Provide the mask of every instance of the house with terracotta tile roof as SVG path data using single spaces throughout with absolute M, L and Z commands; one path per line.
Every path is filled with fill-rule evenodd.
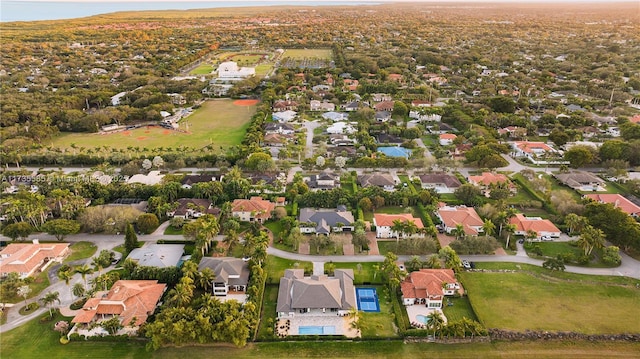
M 262 199 L 262 197 L 256 196 L 249 199 L 237 199 L 232 202 L 232 215 L 241 221 L 252 222 L 257 221 L 262 223 L 271 218 L 272 213 L 275 208 L 275 203 Z
M 523 214 L 520 213 L 509 219 L 510 224 L 514 224 L 516 228 L 515 235 L 522 235 L 526 236 L 529 231 L 536 233 L 536 238 L 540 239 L 545 236 L 556 238 L 560 237 L 561 232 L 550 220 L 537 217 L 527 217 Z
M 588 194 L 583 197 L 585 197 L 600 203 L 608 203 L 613 204 L 613 206 L 632 216 L 636 217 L 640 216 L 640 207 L 623 196 L 619 194 Z
M 512 155 L 515 157 L 526 158 L 535 164 L 567 164 L 570 162 L 556 159 L 559 155 L 558 151 L 549 145 L 543 142 L 519 141 L 515 141 L 511 143 L 512 151 L 513 149 Z
M 477 235 L 483 231 L 482 227 L 484 223 L 473 207 L 459 206 L 452 207 L 446 205 L 439 208 L 436 212 L 436 214 L 441 221 L 444 227 L 444 231 L 449 234 L 459 225 L 461 225 L 466 235 Z
M 54 262 L 61 262 L 64 257 L 70 252 L 68 243 L 46 243 L 40 244 L 36 239 L 31 243 L 11 243 L 0 252 L 0 277 L 4 277 L 11 273 L 17 273 L 22 279 L 33 275 L 43 270 L 50 264 Z
M 374 109 L 377 111 L 381 111 L 392 112 L 394 107 L 395 103 L 394 101 L 383 101 L 379 102 L 374 105 Z
M 92 324 L 118 317 L 124 328 L 120 331 L 124 333 L 136 332 L 139 328 L 155 310 L 157 305 L 166 289 L 166 284 L 159 283 L 155 280 L 117 280 L 109 291 L 97 292 L 94 297 L 87 300 L 83 307 L 73 319 L 72 323 L 76 324 L 70 333 L 77 332 L 83 335 L 101 335 L 108 334 L 100 327 L 93 328 Z
M 373 223 L 376 228 L 376 238 L 395 238 L 399 235 L 396 231 L 392 230 L 395 221 L 406 222 L 413 222 L 419 230 L 425 227 L 424 226 L 420 218 L 416 218 L 411 214 L 407 213 L 401 214 L 392 214 L 374 213 Z M 400 237 L 404 238 L 407 237 L 405 233 L 401 233 Z M 424 236 L 424 234 L 415 234 L 415 236 Z
M 468 176 L 468 182 L 478 187 L 479 187 L 485 196 L 489 196 L 490 192 L 490 187 L 493 185 L 506 184 L 512 193 L 517 193 L 517 187 L 513 185 L 507 176 L 503 174 L 488 172 L 484 172 L 480 175 L 476 176 Z
M 444 134 L 440 134 L 439 137 L 439 141 L 440 145 L 445 146 L 453 144 L 453 142 L 457 137 L 457 135 L 453 134 L 446 133 Z
M 412 272 L 407 276 L 401 284 L 403 302 L 405 306 L 418 305 L 425 305 L 429 308 L 442 308 L 443 297 L 453 295 L 457 292 L 463 295 L 464 291 L 463 288 L 456 278 L 452 269 L 420 269 L 422 270 Z

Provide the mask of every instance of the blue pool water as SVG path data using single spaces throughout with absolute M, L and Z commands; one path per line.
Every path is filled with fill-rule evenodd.
M 416 318 L 420 323 L 427 324 L 429 322 L 429 318 L 423 315 L 417 315 Z
M 401 147 L 379 147 L 378 146 L 377 151 L 382 153 L 389 157 L 402 157 L 407 158 L 411 156 L 412 150 Z
M 358 306 L 358 310 L 366 312 L 380 312 L 380 308 L 377 293 L 375 288 L 356 288 L 356 297 Z
M 335 326 L 300 326 L 298 330 L 298 334 L 301 335 L 330 335 L 335 334 Z

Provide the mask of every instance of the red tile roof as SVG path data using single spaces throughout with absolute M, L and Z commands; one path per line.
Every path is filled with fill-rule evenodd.
M 453 140 L 457 138 L 457 135 L 453 134 L 451 134 L 445 133 L 447 134 L 442 134 L 438 137 L 441 139 L 446 139 Z
M 68 253 L 69 243 L 45 243 L 41 244 L 25 243 L 12 243 L 0 252 L 0 275 L 3 276 L 13 272 L 21 274 L 29 274 L 36 270 L 44 263 L 45 259 L 51 259 L 64 256 Z
M 410 214 L 387 214 L 375 213 L 374 218 L 376 226 L 389 226 L 389 227 L 393 226 L 393 221 L 398 220 L 404 222 L 412 221 L 418 229 L 424 228 L 423 224 L 420 218 L 415 218 Z
M 458 282 L 452 269 L 422 269 L 410 273 L 401 284 L 401 290 L 404 298 L 428 298 L 433 300 L 442 299 L 444 293 L 442 288 L 443 284 L 456 283 Z
M 550 221 L 546 219 L 537 218 L 528 218 L 522 214 L 517 214 L 510 219 L 510 224 L 514 224 L 516 227 L 516 231 L 523 232 L 528 232 L 530 229 L 540 236 L 540 232 L 560 233 L 560 230 Z
M 459 207 L 442 207 L 438 209 L 438 213 L 447 227 L 454 228 L 459 224 L 463 226 L 465 233 L 469 235 L 475 235 L 479 232 L 472 227 L 481 227 L 484 223 L 473 207 L 457 206 Z
M 552 152 L 555 150 L 543 142 L 516 141 L 515 143 L 516 147 L 520 149 L 522 151 L 528 153 L 533 153 L 535 149 L 536 150 L 542 150 L 546 152 Z
M 610 203 L 614 205 L 614 207 L 619 208 L 624 212 L 630 215 L 636 215 L 640 214 L 640 206 L 637 205 L 630 201 L 626 198 L 619 194 L 588 194 L 584 196 L 599 202 L 606 203 Z
M 157 304 L 166 288 L 166 284 L 162 284 L 155 280 L 118 280 L 107 293 L 98 297 L 89 299 L 85 304 L 80 312 L 76 315 L 72 321 L 74 323 L 91 323 L 95 318 L 96 314 L 111 315 L 118 315 L 122 324 L 126 326 L 135 318 L 135 322 L 134 326 L 138 326 L 146 322 L 147 318 L 155 309 Z
M 469 181 L 476 184 L 483 185 L 487 186 L 491 184 L 510 182 L 507 176 L 503 174 L 497 174 L 489 172 L 484 172 L 479 176 L 469 176 Z
M 233 201 L 232 206 L 232 212 L 253 212 L 255 218 L 269 219 L 273 210 L 275 209 L 275 204 L 267 200 L 265 200 L 260 197 L 252 197 L 249 199 L 237 199 Z

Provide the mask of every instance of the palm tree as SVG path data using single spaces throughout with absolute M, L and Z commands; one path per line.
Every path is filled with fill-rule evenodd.
M 517 229 L 517 227 L 513 224 L 507 224 L 504 228 L 504 229 L 507 233 L 506 244 L 505 248 L 508 248 L 509 246 L 510 237 Z
M 464 237 L 465 233 L 464 226 L 461 224 L 456 224 L 456 226 L 451 232 L 456 238 L 457 239 Z
M 565 218 L 565 223 L 569 228 L 569 232 L 570 236 L 574 232 L 581 232 L 588 224 L 587 219 L 574 213 L 569 213 Z
M 595 228 L 591 225 L 587 225 L 583 230 L 578 242 L 578 246 L 583 249 L 585 256 L 590 256 L 594 248 L 602 248 L 605 243 L 605 235 L 602 230 Z
M 405 222 L 404 222 L 400 220 L 394 220 L 392 225 L 390 228 L 392 232 L 395 232 L 397 241 L 398 243 L 400 235 L 405 233 L 404 232 L 406 227 Z
M 67 286 L 69 286 L 70 294 L 71 292 L 70 281 L 73 275 L 71 271 L 71 269 L 64 271 L 59 270 L 57 274 L 57 275 L 59 279 L 64 281 Z
M 77 297 L 79 298 L 85 295 L 85 287 L 80 283 L 75 283 L 72 289 L 72 294 Z
M 43 298 L 41 298 L 42 303 L 46 306 L 49 307 L 49 312 L 51 318 L 52 315 L 52 304 L 57 301 L 59 303 L 60 303 L 59 294 L 59 292 L 55 291 L 57 292 L 50 292 L 46 294 Z
M 486 238 L 487 238 L 495 232 L 496 227 L 494 223 L 490 220 L 488 219 L 484 221 L 482 228 L 484 232 Z
M 87 287 L 87 283 L 86 276 L 92 274 L 94 271 L 89 265 L 85 264 L 84 265 L 76 267 L 75 270 L 76 273 L 80 274 L 84 282 L 85 287 Z
M 213 283 L 215 279 L 215 274 L 211 268 L 204 268 L 203 270 L 198 273 L 198 285 L 206 292 L 212 289 Z
M 440 312 L 438 311 L 434 311 L 427 315 L 428 320 L 427 327 L 428 329 L 432 329 L 435 337 L 438 331 L 441 330 L 444 324 L 444 320 Z
M 440 259 L 438 255 L 437 254 L 433 254 L 428 257 L 426 263 L 425 261 L 425 265 L 427 268 L 436 269 L 442 268 L 442 264 Z

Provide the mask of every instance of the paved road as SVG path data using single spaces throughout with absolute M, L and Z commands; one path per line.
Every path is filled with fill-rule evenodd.
M 313 157 L 313 143 L 314 131 L 316 128 L 321 126 L 320 122 L 316 121 L 304 121 L 303 124 L 306 130 L 306 141 L 305 154 L 305 158 L 309 158 Z
M 384 256 L 380 255 L 358 256 L 326 256 L 304 255 L 284 251 L 270 247 L 267 251 L 268 254 L 287 259 L 301 261 L 307 261 L 314 262 L 314 267 L 316 262 L 335 262 L 339 263 L 344 262 L 380 262 L 384 261 Z M 566 266 L 566 271 L 574 273 L 594 275 L 625 276 L 633 278 L 640 279 L 640 263 L 632 258 L 623 254 L 622 265 L 615 268 L 591 268 L 571 266 Z M 502 262 L 521 263 L 542 266 L 543 260 L 534 259 L 522 254 L 525 251 L 519 243 L 518 255 L 514 256 L 508 255 L 503 256 L 489 255 L 464 255 L 459 258 L 477 262 Z M 405 255 L 398 257 L 400 261 L 409 261 L 412 256 Z

